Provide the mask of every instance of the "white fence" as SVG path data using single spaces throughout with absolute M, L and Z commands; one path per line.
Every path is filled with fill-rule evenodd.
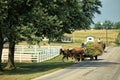
M 51 59 L 59 55 L 59 53 L 61 46 L 40 46 L 40 47 L 36 45 L 29 45 L 31 46 L 25 45 L 16 45 L 15 50 L 14 60 L 18 62 L 26 62 L 24 61 L 33 62 L 40 62 Z M 3 49 L 2 60 L 2 62 L 6 61 L 8 58 L 8 49 Z

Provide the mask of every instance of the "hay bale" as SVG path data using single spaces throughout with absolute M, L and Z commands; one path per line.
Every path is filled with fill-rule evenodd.
M 103 49 L 101 45 L 101 44 L 90 42 L 86 44 L 86 51 L 85 55 L 95 56 L 102 55 L 103 51 Z

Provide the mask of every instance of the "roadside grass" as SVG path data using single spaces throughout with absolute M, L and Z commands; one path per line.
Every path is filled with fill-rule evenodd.
M 15 64 L 17 68 L 14 70 L 5 70 L 5 71 L 0 73 L 0 80 L 28 80 L 38 77 L 42 76 L 42 75 L 50 73 L 60 69 L 64 69 L 64 68 L 74 64 L 75 63 L 71 63 L 70 61 L 65 60 L 65 62 L 62 62 L 61 58 L 62 60 L 62 55 L 60 55 L 50 60 L 44 62 L 38 63 L 15 63 Z M 4 66 L 7 64 L 5 63 L 2 65 Z

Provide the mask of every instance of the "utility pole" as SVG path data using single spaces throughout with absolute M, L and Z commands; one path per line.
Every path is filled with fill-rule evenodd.
M 108 46 L 108 32 L 107 31 L 108 27 L 106 27 L 106 46 Z

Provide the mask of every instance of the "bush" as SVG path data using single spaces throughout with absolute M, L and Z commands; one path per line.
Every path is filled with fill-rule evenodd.
M 92 42 L 86 44 L 86 53 L 84 54 L 92 56 L 101 55 L 103 53 L 103 49 L 101 45 L 102 44 L 95 43 L 90 43 Z

